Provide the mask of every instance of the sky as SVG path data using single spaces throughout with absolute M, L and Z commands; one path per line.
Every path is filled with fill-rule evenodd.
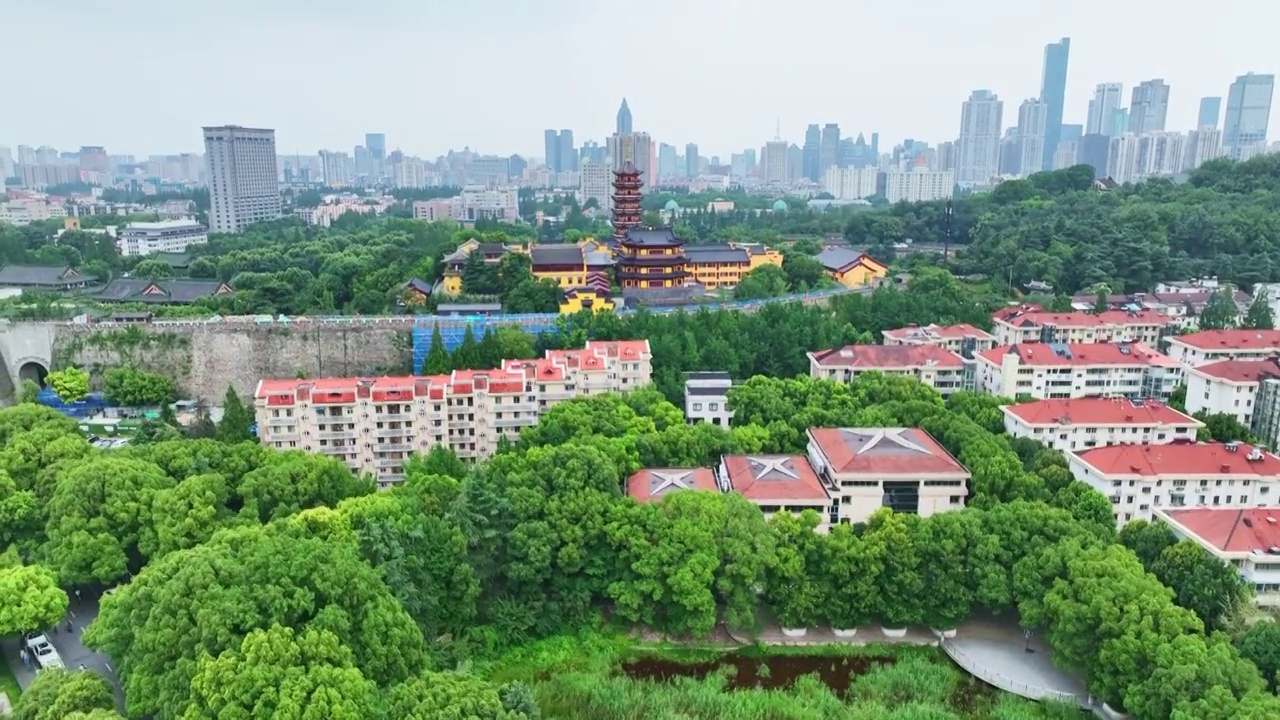
M 369 132 L 385 132 L 389 148 L 430 159 L 463 146 L 485 153 L 542 156 L 545 128 L 572 128 L 576 143 L 610 134 L 621 99 L 627 97 L 637 130 L 679 147 L 695 141 L 705 157 L 758 148 L 780 128 L 783 138 L 802 145 L 806 124 L 838 122 L 844 135 L 879 132 L 883 149 L 909 137 L 935 143 L 957 137 L 961 104 L 975 88 L 992 89 L 1004 102 L 1004 124 L 1016 125 L 1018 104 L 1040 93 L 1044 44 L 1071 37 L 1064 123 L 1082 123 L 1094 85 L 1122 81 L 1126 106 L 1132 86 L 1145 79 L 1162 78 L 1171 86 L 1168 130 L 1192 130 L 1201 96 L 1225 96 L 1230 82 L 1243 72 L 1280 73 L 1275 27 L 1280 27 L 1280 3 L 1267 0 L 916 0 L 912 2 L 850 2 L 846 0 L 485 0 L 214 0 L 0 0 L 0 46 L 6 50 L 8 88 L 0 107 L 0 146 L 49 145 L 65 151 L 101 144 L 112 154 L 140 155 L 202 151 L 201 125 L 233 124 L 276 129 L 279 154 L 352 149 Z

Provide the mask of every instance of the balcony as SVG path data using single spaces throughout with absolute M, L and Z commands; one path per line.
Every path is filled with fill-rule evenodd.
M 375 432 L 379 438 L 384 438 L 407 437 L 415 434 L 413 429 L 410 427 L 405 427 L 403 428 L 376 429 Z
M 451 429 L 465 429 L 474 427 L 478 424 L 476 420 L 460 419 L 450 419 L 446 424 L 447 427 Z
M 296 431 L 292 432 L 268 432 L 264 439 L 270 442 L 301 441 L 300 434 Z
M 315 432 L 315 437 L 322 440 L 341 439 L 354 439 L 358 433 L 355 429 L 346 429 L 348 430 L 328 431 Z
M 377 413 L 374 417 L 376 421 L 387 422 L 411 422 L 415 417 L 410 413 Z
M 381 459 L 375 459 L 373 462 L 375 468 L 383 468 L 402 467 L 406 460 L 405 458 L 383 458 Z
M 493 425 L 499 428 L 518 427 L 531 426 L 537 424 L 538 420 L 538 416 L 530 416 L 528 417 L 495 419 Z
M 376 452 L 411 452 L 415 449 L 412 443 L 403 442 L 385 441 L 379 440 L 375 445 Z

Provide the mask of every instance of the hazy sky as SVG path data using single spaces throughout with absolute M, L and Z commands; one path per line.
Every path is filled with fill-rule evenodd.
M 279 153 L 352 148 L 368 132 L 386 132 L 389 147 L 432 158 L 452 148 L 541 156 L 544 128 L 570 128 L 578 143 L 611 133 L 620 99 L 628 97 L 636 127 L 664 143 L 698 142 L 702 155 L 723 155 L 770 140 L 779 120 L 784 138 L 801 144 L 807 123 L 839 122 L 844 134 L 879 131 L 883 148 L 909 137 L 935 142 L 957 137 L 961 102 L 976 88 L 990 88 L 1004 100 L 1004 123 L 1016 124 L 1018 103 L 1039 93 L 1045 43 L 1071 37 L 1065 122 L 1081 124 L 1095 83 L 1123 81 L 1126 105 L 1134 83 L 1161 76 L 1171 87 L 1168 129 L 1192 129 L 1200 96 L 1223 95 L 1236 75 L 1249 71 L 1280 73 L 1280 3 L 1270 0 L 934 0 L 855 2 L 844 0 L 487 0 L 212 0 L 0 0 L 0 45 L 7 59 L 5 100 L 0 103 L 0 145 L 104 146 L 115 155 L 202 150 L 200 125 L 231 124 L 276 128 Z

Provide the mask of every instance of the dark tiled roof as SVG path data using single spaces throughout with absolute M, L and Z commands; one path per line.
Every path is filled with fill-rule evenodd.
M 408 287 L 424 295 L 430 295 L 432 292 L 432 285 L 418 278 L 413 278 L 408 281 Z
M 683 242 L 675 236 L 671 228 L 648 229 L 632 228 L 627 231 L 626 243 L 632 245 L 661 247 L 679 245 Z
M 750 263 L 750 256 L 745 248 L 733 248 L 726 245 L 708 245 L 706 246 L 686 246 L 685 251 L 690 262 L 699 263 Z
M 105 302 L 145 302 L 168 303 L 188 303 L 206 297 L 230 293 L 230 289 L 225 283 L 215 280 L 193 280 L 187 279 L 171 280 L 151 280 L 143 278 L 119 278 L 111 281 L 95 298 Z
M 93 280 L 94 278 L 78 274 L 75 270 L 65 266 L 8 265 L 0 269 L 0 285 L 61 287 Z
M 731 374 L 724 371 L 688 371 L 684 373 L 686 380 L 732 380 Z
M 189 267 L 191 257 L 189 253 L 182 252 L 180 253 L 158 252 L 153 254 L 147 259 L 155 259 L 165 263 L 172 268 L 185 268 Z
M 583 253 L 581 247 L 575 244 L 565 244 L 563 245 L 538 245 L 531 249 L 531 258 L 533 266 L 546 265 L 583 265 Z
M 816 255 L 815 259 L 825 268 L 832 271 L 838 271 L 856 263 L 865 254 L 848 248 L 829 248 Z

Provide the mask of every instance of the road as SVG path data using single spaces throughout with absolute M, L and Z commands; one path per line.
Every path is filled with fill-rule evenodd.
M 83 630 L 98 616 L 98 598 L 86 595 L 80 601 L 71 593 L 69 615 L 74 629 L 68 633 L 63 623 L 55 634 L 50 628 L 46 633 L 68 669 L 75 670 L 82 664 L 89 670 L 97 673 L 109 681 L 116 695 L 118 710 L 124 711 L 124 698 L 114 666 L 108 657 L 84 646 L 81 640 Z M 7 638 L 0 641 L 0 647 L 21 688 L 26 689 L 35 677 L 35 670 L 31 667 L 24 667 L 19 657 L 19 638 Z

